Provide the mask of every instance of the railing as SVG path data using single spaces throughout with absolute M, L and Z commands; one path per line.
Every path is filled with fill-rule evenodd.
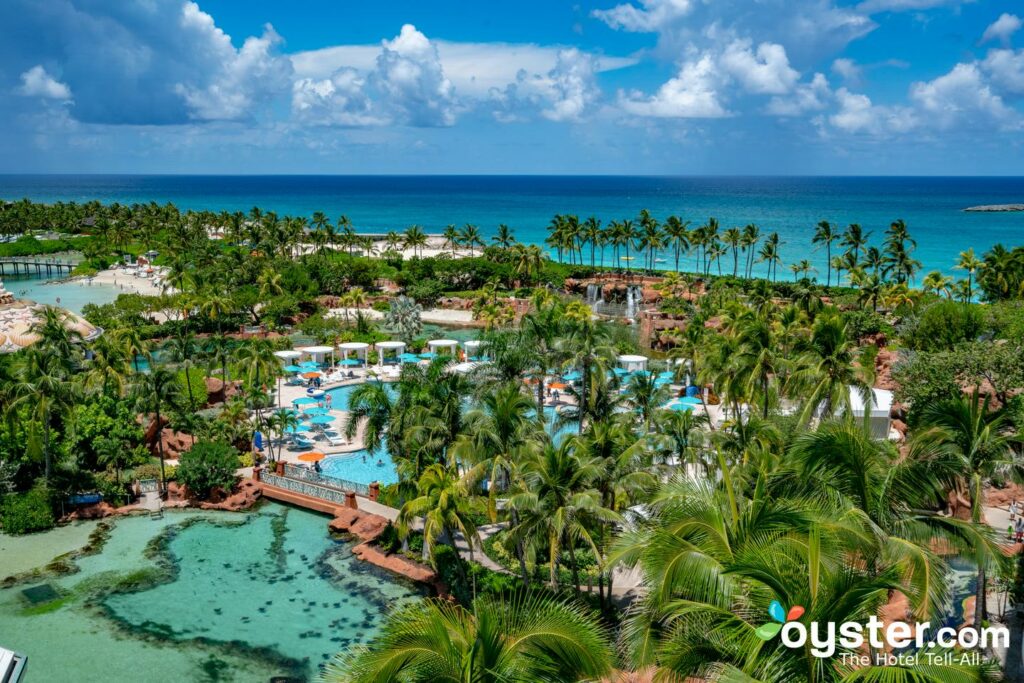
M 314 498 L 336 503 L 344 506 L 346 492 L 287 476 L 281 476 L 267 472 L 263 472 L 260 478 L 266 484 Z
M 158 491 L 159 488 L 157 479 L 143 479 L 139 481 L 139 490 L 140 494 L 144 494 Z
M 299 479 L 325 488 L 334 489 L 343 493 L 347 491 L 363 496 L 368 496 L 371 488 L 365 484 L 329 476 L 325 474 L 286 461 L 284 465 L 284 476 L 291 479 Z

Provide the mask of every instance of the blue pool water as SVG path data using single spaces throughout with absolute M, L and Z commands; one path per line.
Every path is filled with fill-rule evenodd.
M 347 411 L 349 408 L 349 397 L 361 384 L 351 384 L 328 389 L 324 394 L 331 397 L 331 408 L 335 410 Z M 383 385 L 393 399 L 398 393 L 393 384 L 385 383 Z
M 328 457 L 320 462 L 322 473 L 328 476 L 338 478 L 357 483 L 368 484 L 376 481 L 383 485 L 398 483 L 398 476 L 390 454 L 384 448 L 373 454 L 366 450 L 362 450 Z M 378 465 L 378 460 L 384 464 Z

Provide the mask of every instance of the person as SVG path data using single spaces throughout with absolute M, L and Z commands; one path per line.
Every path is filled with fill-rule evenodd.
M 1014 521 L 1018 514 L 1019 510 L 1017 500 L 1013 499 L 1009 507 L 1010 521 Z
M 1016 521 L 1015 528 L 1015 539 L 1017 543 L 1021 543 L 1024 539 L 1024 517 L 1018 517 Z
M 325 401 L 327 409 L 330 409 L 332 404 L 332 398 L 330 394 L 326 394 Z
M 320 474 L 322 470 L 321 469 L 319 461 L 315 461 L 314 464 L 314 471 L 318 474 Z
M 364 453 L 362 456 L 362 462 L 365 463 L 366 461 L 366 456 Z
M 378 467 L 382 467 L 384 464 L 382 460 L 382 459 L 379 458 L 376 464 L 377 464 Z

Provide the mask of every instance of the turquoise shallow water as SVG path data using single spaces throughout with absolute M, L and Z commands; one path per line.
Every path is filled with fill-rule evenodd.
M 344 212 L 358 231 L 402 230 L 415 223 L 432 232 L 441 232 L 447 224 L 475 223 L 488 238 L 502 222 L 512 227 L 521 242 L 542 244 L 552 215 L 559 213 L 591 214 L 604 221 L 634 217 L 644 207 L 660 218 L 674 214 L 697 225 L 714 215 L 724 229 L 756 222 L 764 233 L 777 230 L 785 243 L 781 251 L 785 265 L 809 257 L 824 276 L 825 251 L 811 251 L 810 238 L 817 222 L 825 219 L 843 226 L 857 221 L 878 238 L 893 219 L 904 218 L 920 244 L 916 255 L 925 268 L 951 272 L 957 253 L 972 246 L 981 253 L 995 243 L 1016 244 L 1024 241 L 1024 214 L 967 214 L 961 210 L 971 205 L 1024 202 L 1024 178 L 864 177 L 674 177 L 556 176 L 222 176 L 8 175 L 0 177 L 0 198 L 28 197 L 36 201 L 173 202 L 183 209 L 247 211 L 254 206 L 284 214 L 308 216 L 320 209 L 334 220 Z
M 419 596 L 413 589 L 353 559 L 349 546 L 328 537 L 325 516 L 267 503 L 258 512 L 238 515 L 187 512 L 166 514 L 161 522 L 142 517 L 119 519 L 101 553 L 78 559 L 79 572 L 47 581 L 67 599 L 45 614 L 29 614 L 20 589 L 40 584 L 37 580 L 0 591 L 0 643 L 29 655 L 29 683 L 76 681 L 266 681 L 276 674 L 309 680 L 330 656 L 372 636 L 386 610 Z M 162 565 L 171 576 L 144 590 L 103 596 L 103 587 L 132 572 L 150 572 Z M 143 550 L 156 536 L 165 539 L 163 550 L 148 558 Z M 46 534 L 29 539 L 46 544 Z
M 113 285 L 98 284 L 84 285 L 77 282 L 54 281 L 43 278 L 4 278 L 5 288 L 19 298 L 28 299 L 42 304 L 57 305 L 80 314 L 83 306 L 88 303 L 101 304 L 113 302 L 122 291 Z
M 329 457 L 321 461 L 321 468 L 324 475 L 358 483 L 369 484 L 377 480 L 382 486 L 397 483 L 399 479 L 390 455 L 384 448 L 371 455 L 366 449 Z

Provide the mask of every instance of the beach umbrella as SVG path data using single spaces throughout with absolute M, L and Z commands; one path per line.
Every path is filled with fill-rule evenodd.
M 326 457 L 324 453 L 312 451 L 310 452 L 302 453 L 297 456 L 298 460 L 305 462 L 317 462 L 322 460 Z
M 417 362 L 421 359 L 418 355 L 410 353 L 401 353 L 399 359 L 403 362 Z
M 580 372 L 574 370 L 562 376 L 562 379 L 568 382 L 578 381 L 582 379 L 582 376 Z
M 658 374 L 658 378 L 661 379 L 674 380 L 675 376 L 673 372 L 669 371 L 663 371 Z
M 358 359 L 347 358 L 339 361 L 338 365 L 351 366 L 357 366 L 362 364 Z
M 671 384 L 671 380 L 666 379 L 662 378 L 655 379 L 654 385 L 657 387 L 669 385 Z
M 324 424 L 328 424 L 336 420 L 335 416 L 327 415 L 318 415 L 311 418 L 310 422 L 313 424 L 323 425 Z
M 316 399 L 311 397 L 300 397 L 292 401 L 294 405 L 298 406 L 316 404 L 320 402 Z
M 321 376 L 320 372 L 313 371 L 315 372 L 306 372 L 302 374 L 302 377 L 308 379 L 316 378 Z
M 294 373 L 301 372 L 304 368 L 294 365 L 286 365 L 283 369 L 288 372 Z
M 301 361 L 298 365 L 304 368 L 316 368 L 320 365 L 314 361 Z

